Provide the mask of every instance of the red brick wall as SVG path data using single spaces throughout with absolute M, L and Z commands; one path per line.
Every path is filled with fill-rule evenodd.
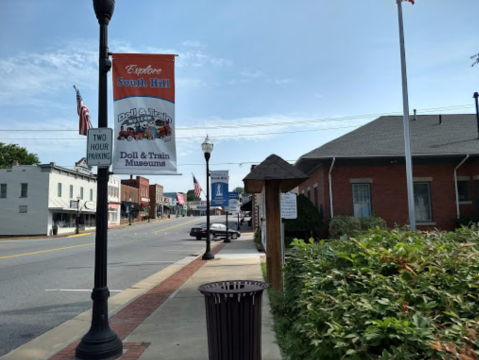
M 372 179 L 371 188 L 372 211 L 377 216 L 381 216 L 391 228 L 396 224 L 401 226 L 407 223 L 408 213 L 406 170 L 404 166 L 386 166 L 365 167 L 334 167 L 332 172 L 333 202 L 334 215 L 353 215 L 352 186 L 350 179 Z M 433 220 L 436 224 L 427 226 L 418 224 L 418 229 L 424 230 L 436 227 L 445 230 L 453 230 L 456 213 L 456 202 L 454 180 L 454 169 L 457 165 L 413 166 L 413 178 L 433 178 L 430 182 L 431 190 Z M 318 190 L 319 204 L 323 204 L 325 224 L 327 224 L 330 218 L 329 185 L 328 178 L 329 168 L 320 168 L 310 178 L 299 186 L 299 193 L 304 192 L 307 197 L 307 188 L 311 187 L 311 199 L 314 204 L 314 184 L 318 183 Z M 474 217 L 476 204 L 473 179 L 475 175 L 479 175 L 479 164 L 468 164 L 460 167 L 457 172 L 457 176 L 469 176 L 469 199 L 473 202 L 469 204 L 460 204 L 460 217 Z

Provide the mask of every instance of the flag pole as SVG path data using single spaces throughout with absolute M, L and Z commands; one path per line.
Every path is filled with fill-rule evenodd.
M 402 7 L 402 0 L 397 0 L 398 12 L 399 32 L 400 40 L 401 62 L 402 84 L 403 106 L 403 115 L 404 133 L 405 149 L 406 171 L 408 201 L 409 219 L 409 224 L 412 231 L 416 230 L 416 225 L 414 201 L 413 176 L 412 171 L 412 163 L 411 152 L 410 135 L 409 112 L 407 78 L 405 52 Z

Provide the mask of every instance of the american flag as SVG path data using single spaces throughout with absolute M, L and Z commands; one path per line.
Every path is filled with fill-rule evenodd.
M 201 192 L 202 190 L 199 184 L 193 174 L 194 188 L 194 192 L 196 197 L 200 198 Z
M 92 124 L 91 124 L 89 111 L 87 107 L 84 103 L 80 94 L 79 90 L 74 86 L 76 91 L 77 107 L 77 112 L 79 116 L 79 134 L 82 135 L 87 135 L 87 130 L 92 127 Z

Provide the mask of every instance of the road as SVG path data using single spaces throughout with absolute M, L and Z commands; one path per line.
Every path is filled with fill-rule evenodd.
M 78 237 L 18 240 L 0 240 L 0 329 L 0 356 L 5 354 L 62 323 L 91 308 L 92 303 L 90 297 L 93 286 L 94 260 L 94 233 Z M 204 249 L 205 240 L 199 241 L 189 236 L 189 228 L 205 222 L 205 217 L 185 217 L 154 223 L 149 223 L 109 230 L 108 261 L 108 285 L 112 296 L 187 256 Z M 217 220 L 224 221 L 224 217 L 211 217 L 212 221 Z

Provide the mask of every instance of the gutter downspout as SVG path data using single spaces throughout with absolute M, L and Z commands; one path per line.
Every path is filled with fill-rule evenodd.
M 330 208 L 331 218 L 335 217 L 334 216 L 333 207 L 333 201 L 332 184 L 332 180 L 331 175 L 335 162 L 335 157 L 333 157 L 333 159 L 332 163 L 330 167 L 328 178 L 329 178 L 329 184 L 330 202 Z
M 454 170 L 454 179 L 455 187 L 456 203 L 457 215 L 457 219 L 461 218 L 460 217 L 460 213 L 459 202 L 458 193 L 457 178 L 457 174 L 456 172 L 459 167 L 469 158 L 469 154 L 467 154 L 465 158 L 458 164 Z

